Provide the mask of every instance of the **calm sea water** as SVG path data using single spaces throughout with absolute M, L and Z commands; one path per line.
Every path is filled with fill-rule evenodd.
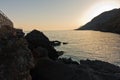
M 51 40 L 58 40 L 64 42 L 68 42 L 68 44 L 66 45 L 62 45 L 55 48 L 58 50 L 60 50 L 65 51 L 64 56 L 71 57 L 73 57 L 73 59 L 95 59 L 105 61 L 119 65 L 120 65 L 120 35 L 111 33 L 107 33 L 95 31 L 44 31 L 44 35 L 45 33 L 49 38 Z

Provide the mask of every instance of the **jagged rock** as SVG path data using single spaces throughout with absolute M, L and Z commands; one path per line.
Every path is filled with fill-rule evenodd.
M 57 40 L 53 41 L 51 41 L 51 45 L 54 46 L 60 46 L 61 44 L 61 42 Z
M 34 66 L 33 61 L 33 57 L 31 51 L 28 49 L 26 40 L 23 38 L 18 38 L 16 33 L 16 29 L 13 28 L 8 26 L 2 26 L 0 29 L 0 80 L 30 80 L 32 79 L 30 75 L 30 69 Z
M 6 39 L 16 36 L 16 32 L 14 28 L 12 27 L 7 26 L 9 25 L 4 25 L 6 26 L 1 26 L 0 29 L 0 39 L 4 39 L 2 38 Z
M 64 45 L 68 44 L 68 42 L 63 42 L 63 46 Z
M 63 63 L 66 64 L 70 64 L 79 65 L 79 63 L 75 61 L 74 61 L 70 58 L 66 59 L 68 58 L 59 58 L 58 61 Z
M 37 64 L 38 60 L 41 58 L 48 56 L 48 51 L 44 48 L 40 47 L 36 47 L 38 48 L 33 49 L 32 53 L 34 58 L 34 63 Z
M 25 34 L 22 29 L 16 29 L 16 30 L 17 37 L 21 38 L 19 37 L 24 37 Z
M 61 42 L 57 40 L 53 41 L 51 41 L 51 45 L 54 46 L 60 46 L 61 44 L 65 45 L 69 43 L 67 42 Z
M 13 27 L 14 24 L 13 23 L 4 13 L 0 10 L 0 27 L 6 25 L 11 26 L 9 27 Z
M 29 48 L 32 50 L 38 47 L 42 47 L 46 49 L 47 50 L 49 54 L 48 55 L 51 59 L 56 60 L 59 56 L 58 52 L 57 52 L 51 44 L 51 43 L 47 37 L 41 32 L 37 30 L 34 30 L 32 31 L 25 36 L 25 37 L 29 44 Z

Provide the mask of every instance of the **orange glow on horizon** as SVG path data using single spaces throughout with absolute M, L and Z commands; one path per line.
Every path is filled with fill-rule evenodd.
M 0 3 L 1 9 L 2 10 L 3 8 L 3 12 L 5 12 L 6 15 L 8 15 L 13 22 L 15 27 L 24 29 L 24 31 L 29 31 L 33 29 L 44 30 L 70 30 L 80 28 L 78 27 L 82 26 L 88 22 L 96 16 L 105 11 L 107 11 L 115 8 L 119 8 L 120 6 L 120 0 L 86 0 L 88 1 L 82 0 L 57 0 L 52 2 L 52 0 L 51 1 L 47 0 L 39 0 L 35 1 L 29 0 L 31 1 L 20 0 L 18 4 L 18 1 L 13 1 L 15 2 L 14 3 L 8 0 L 8 3 L 7 1 L 3 0 L 4 3 Z M 7 2 L 8 5 L 5 5 L 6 3 Z M 6 13 L 10 13 L 8 14 L 6 14 Z M 17 5 L 18 7 L 15 6 Z

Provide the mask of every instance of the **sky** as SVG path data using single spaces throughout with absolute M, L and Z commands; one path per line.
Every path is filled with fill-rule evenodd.
M 75 29 L 83 25 L 88 22 L 93 18 L 103 12 L 106 11 L 116 8 L 119 8 L 120 6 L 120 0 L 0 0 L 0 10 L 1 10 L 13 21 L 14 25 L 14 27 L 18 28 L 22 28 L 24 31 L 28 31 L 33 29 L 44 30 L 70 30 Z

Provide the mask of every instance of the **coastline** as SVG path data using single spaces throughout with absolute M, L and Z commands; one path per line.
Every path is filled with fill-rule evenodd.
M 0 75 L 0 76 L 2 79 L 2 80 L 6 79 L 7 80 L 43 80 L 119 80 L 120 78 L 120 67 L 114 65 L 107 62 L 105 62 L 97 60 L 82 60 L 81 59 L 80 64 L 78 62 L 74 61 L 70 58 L 69 59 L 63 58 L 58 58 L 59 56 L 63 54 L 55 49 L 53 45 L 51 45 L 49 38 L 44 35 L 44 33 L 37 30 L 34 30 L 24 36 L 25 33 L 20 29 L 10 28 L 12 27 L 6 26 L 2 26 L 4 27 L 0 28 L 0 43 L 1 65 L 3 65 L 3 67 L 0 67 L 0 68 L 4 73 Z M 14 76 L 11 74 L 15 74 Z M 4 67 L 7 66 L 7 68 Z M 8 74 L 7 76 L 5 75 Z

